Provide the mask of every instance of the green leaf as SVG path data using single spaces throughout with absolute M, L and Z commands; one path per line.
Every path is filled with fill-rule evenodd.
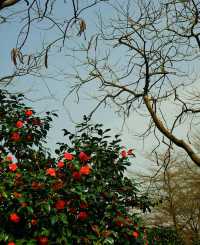
M 114 239 L 111 237 L 109 237 L 105 239 L 103 244 L 114 244 Z
M 0 241 L 7 241 L 9 237 L 8 236 L 6 233 L 2 232 L 0 234 Z
M 40 235 L 45 236 L 49 236 L 50 231 L 47 229 L 43 227 L 42 228 L 42 233 L 41 231 Z
M 62 213 L 62 214 L 59 215 L 59 217 L 63 224 L 68 224 L 67 215 Z
M 43 203 L 42 205 L 42 209 L 45 213 L 49 213 L 51 209 L 51 207 L 49 203 Z
M 27 209 L 29 214 L 33 214 L 34 212 L 33 208 L 31 206 L 27 206 L 26 209 Z

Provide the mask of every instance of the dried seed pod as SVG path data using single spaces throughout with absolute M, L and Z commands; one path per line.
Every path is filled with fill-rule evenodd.
M 14 47 L 11 51 L 11 61 L 15 64 L 13 65 L 17 66 L 17 60 L 18 58 L 19 62 L 23 64 L 24 63 L 23 60 L 23 56 L 19 49 L 15 48 Z
M 78 35 L 80 35 L 81 37 L 81 35 L 86 29 L 86 24 L 84 20 L 82 18 L 79 23 L 79 29 L 80 27 Z

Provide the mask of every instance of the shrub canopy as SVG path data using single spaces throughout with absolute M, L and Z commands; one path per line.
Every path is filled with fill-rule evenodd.
M 52 118 L 57 115 L 49 112 L 43 117 L 39 117 L 34 110 L 24 104 L 22 94 L 12 95 L 5 91 L 0 90 L 0 214 L 0 241 L 10 245 L 15 244 L 144 244 L 145 233 L 140 224 L 140 220 L 132 209 L 140 207 L 144 210 L 149 206 L 145 197 L 140 195 L 137 185 L 130 179 L 124 176 L 124 172 L 130 164 L 129 158 L 135 155 L 131 149 L 127 150 L 120 146 L 119 134 L 112 137 L 107 135 L 110 129 L 104 130 L 101 124 L 91 125 L 85 116 L 82 123 L 77 126 L 76 133 L 71 133 L 64 128 L 64 133 L 69 139 L 68 143 L 58 143 L 59 147 L 55 150 L 55 154 L 51 154 L 44 146 Z

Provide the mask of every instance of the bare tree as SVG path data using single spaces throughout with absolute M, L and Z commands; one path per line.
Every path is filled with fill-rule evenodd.
M 200 218 L 199 179 L 200 175 L 199 168 L 194 165 L 191 168 L 191 163 L 186 160 L 182 155 L 178 154 L 170 160 L 166 168 L 165 161 L 165 154 L 160 154 L 159 157 L 160 164 L 162 167 L 158 174 L 157 171 L 158 167 L 152 168 L 149 176 L 140 176 L 140 180 L 142 180 L 148 195 L 156 205 L 151 211 L 153 211 L 148 215 L 144 216 L 144 220 L 148 225 L 153 226 L 173 227 L 174 229 L 185 242 L 185 244 L 193 244 L 194 240 L 197 243 L 200 239 Z
M 155 0 L 151 1 L 141 0 L 136 1 L 119 1 L 110 5 L 113 12 L 109 17 L 103 18 L 99 14 L 99 31 L 97 35 L 92 37 L 87 46 L 78 50 L 85 54 L 85 58 L 79 63 L 82 64 L 81 70 L 76 69 L 75 74 L 71 76 L 74 80 L 74 85 L 71 91 L 78 93 L 86 85 L 90 84 L 97 89 L 96 97 L 98 102 L 90 116 L 102 105 L 112 104 L 117 112 L 121 113 L 124 117 L 124 120 L 135 113 L 143 114 L 149 117 L 147 128 L 141 136 L 144 138 L 150 134 L 153 133 L 158 143 L 153 151 L 163 142 L 170 150 L 175 146 L 181 147 L 194 163 L 200 167 L 200 157 L 194 149 L 190 142 L 191 133 L 195 126 L 199 124 L 200 102 L 199 77 L 198 67 L 199 63 L 200 35 L 200 0 Z M 187 131 L 184 138 L 180 137 L 176 132 L 180 127 Z

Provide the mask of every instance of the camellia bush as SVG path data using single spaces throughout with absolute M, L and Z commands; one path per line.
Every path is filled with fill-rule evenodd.
M 145 210 L 149 204 L 146 198 L 140 195 L 137 185 L 130 179 L 124 176 L 124 172 L 130 164 L 129 159 L 134 156 L 132 149 L 126 149 L 120 146 L 120 140 L 118 135 L 111 137 L 107 135 L 109 129 L 103 130 L 101 124 L 91 125 L 85 116 L 82 124 L 78 125 L 75 133 L 71 133 L 64 129 L 64 134 L 68 143 L 58 143 L 58 147 L 53 155 L 45 148 L 47 135 L 52 119 L 56 114 L 48 112 L 44 117 L 39 117 L 34 110 L 26 106 L 23 102 L 23 94 L 12 95 L 5 91 L 0 90 L 0 220 L 0 244 L 16 245 L 21 244 L 64 244 L 68 245 L 75 244 L 147 244 L 145 231 L 138 216 L 134 212 L 135 208 Z

